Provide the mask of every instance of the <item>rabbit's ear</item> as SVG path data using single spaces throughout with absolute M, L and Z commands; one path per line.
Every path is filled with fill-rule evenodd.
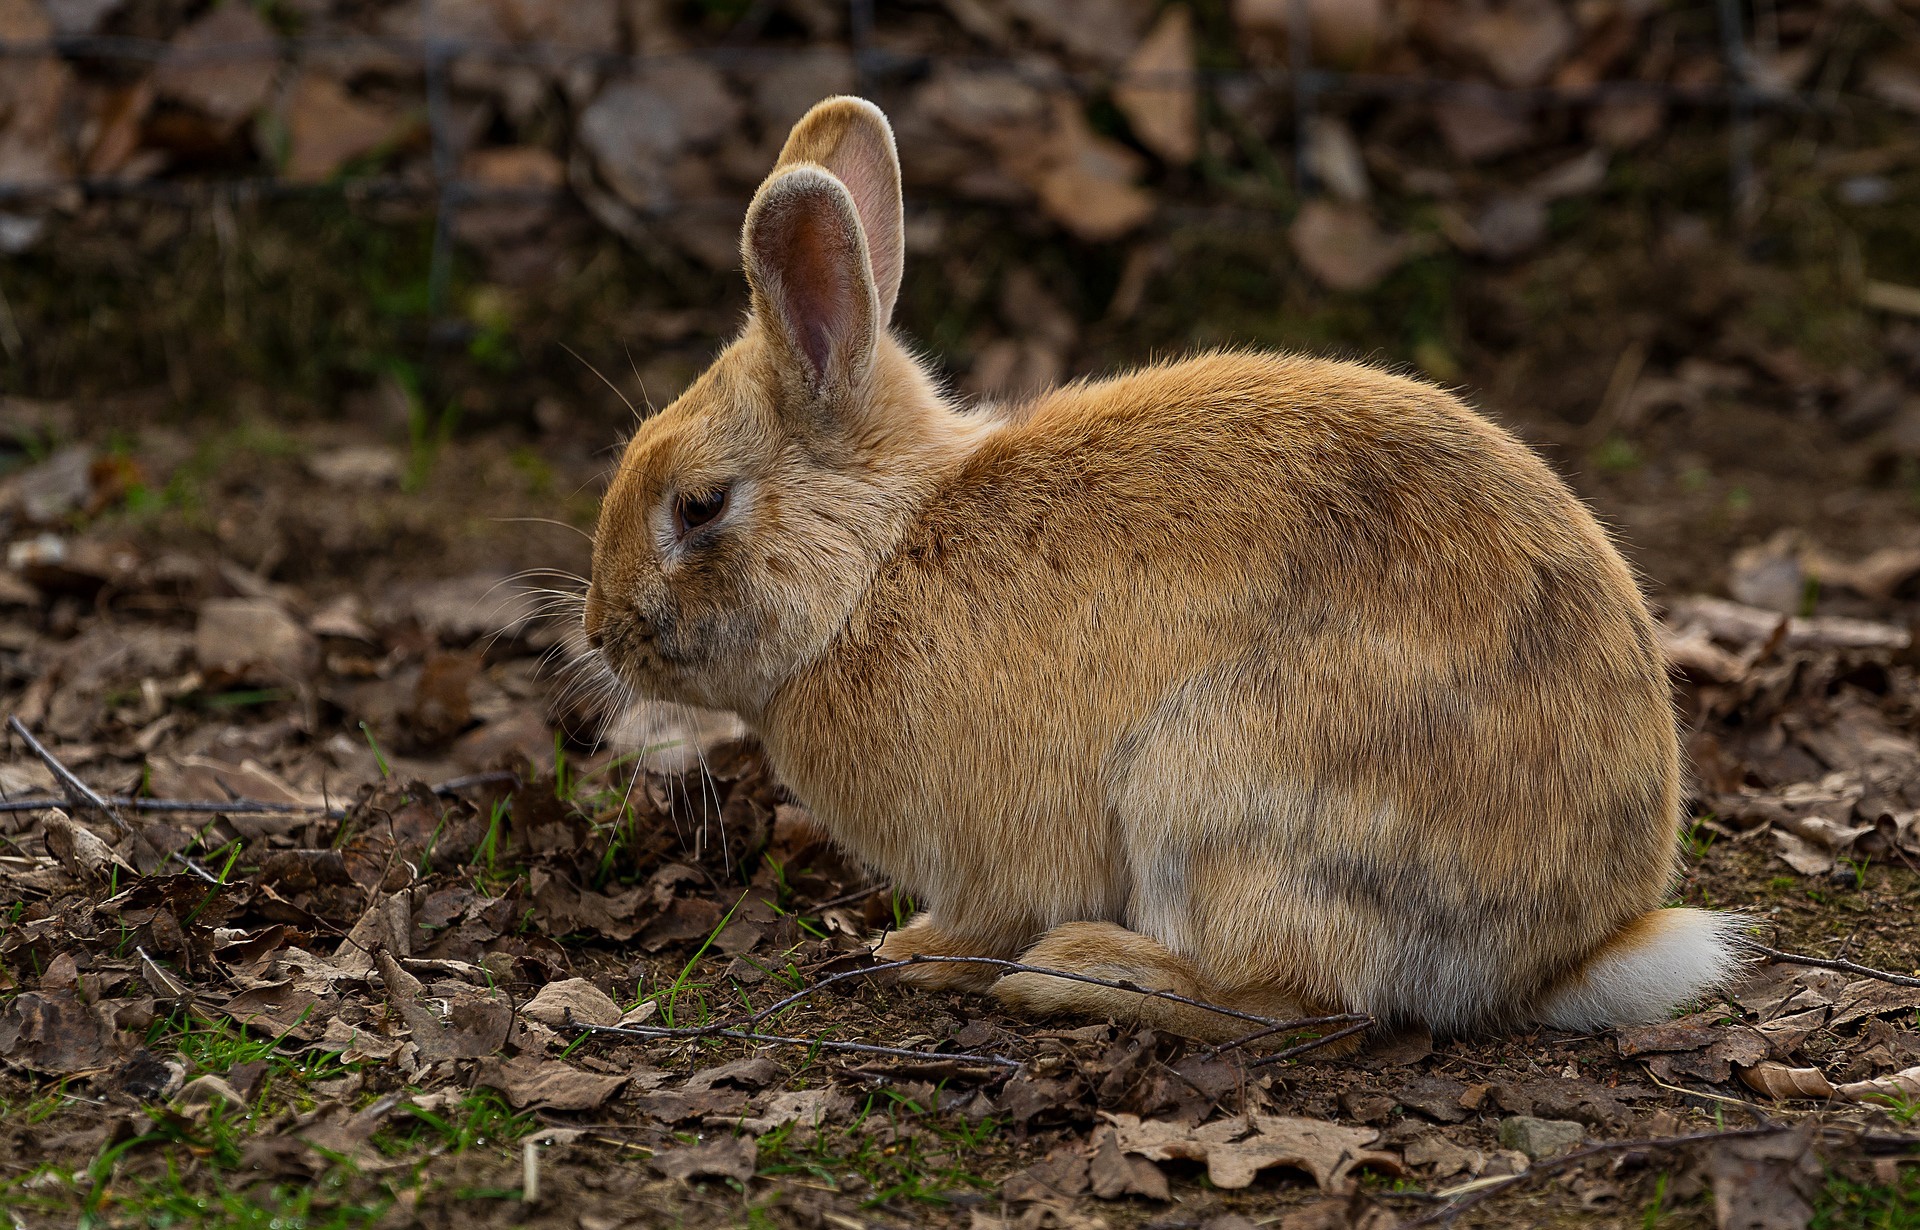
M 755 311 L 800 368 L 804 383 L 816 393 L 848 392 L 864 377 L 873 360 L 880 316 L 867 246 L 854 200 L 841 180 L 816 165 L 801 164 L 777 173 L 762 185 L 748 211 L 743 237 L 743 257 Z
M 885 114 L 874 104 L 858 97 L 838 96 L 817 103 L 793 128 L 778 159 L 775 171 L 807 162 L 823 167 L 845 184 L 857 210 L 865 237 L 876 290 L 879 327 L 885 328 L 891 317 L 900 286 L 904 264 L 904 223 L 900 166 L 894 136 Z

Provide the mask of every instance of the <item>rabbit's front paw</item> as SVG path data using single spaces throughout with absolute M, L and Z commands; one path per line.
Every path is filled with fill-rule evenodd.
M 1014 949 L 972 939 L 934 925 L 927 914 L 921 914 L 905 927 L 876 937 L 875 956 L 885 962 L 905 961 L 917 958 L 953 958 L 976 957 L 1009 959 Z M 935 989 L 986 991 L 1000 975 L 1002 970 L 996 965 L 955 960 L 937 960 L 900 969 L 894 977 L 913 985 Z

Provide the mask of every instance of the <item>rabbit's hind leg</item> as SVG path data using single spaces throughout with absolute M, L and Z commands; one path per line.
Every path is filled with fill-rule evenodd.
M 1274 988 L 1222 988 L 1208 985 L 1192 965 L 1153 938 L 1109 922 L 1073 922 L 1055 926 L 1019 958 L 1022 964 L 1136 986 L 1146 991 L 1160 991 L 1242 1013 L 1278 1020 L 1296 1019 L 1309 1015 L 1305 1007 Z M 1005 1006 L 1024 1015 L 1082 1015 L 1132 1022 L 1209 1042 L 1222 1042 L 1250 1035 L 1262 1027 L 1258 1021 L 1170 999 L 1033 972 L 1013 972 L 993 983 L 993 993 Z M 1284 1034 L 1269 1040 L 1278 1046 Z

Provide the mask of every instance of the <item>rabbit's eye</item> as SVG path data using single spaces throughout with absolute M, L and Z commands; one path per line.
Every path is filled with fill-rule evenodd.
M 676 500 L 675 508 L 676 532 L 683 534 L 713 521 L 725 510 L 728 496 L 727 488 L 722 487 L 709 492 L 682 495 Z

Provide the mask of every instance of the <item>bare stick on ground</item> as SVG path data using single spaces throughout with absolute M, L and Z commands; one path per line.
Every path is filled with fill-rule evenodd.
M 1017 1069 L 1023 1066 L 1023 1062 L 1009 1057 L 947 1052 L 825 1039 L 791 1037 L 714 1026 L 700 1027 L 603 1026 L 571 1022 L 571 1028 L 582 1033 L 622 1036 L 651 1040 L 694 1040 L 712 1038 L 836 1051 Z
M 1777 1124 L 1759 1127 L 1700 1133 L 1672 1137 L 1610 1141 L 1586 1147 L 1559 1157 L 1536 1162 L 1526 1170 L 1462 1193 L 1460 1198 L 1402 1225 L 1399 1230 L 1415 1230 L 1419 1227 L 1448 1224 L 1484 1202 L 1538 1179 L 1563 1171 L 1592 1158 L 1639 1150 L 1672 1149 L 1715 1142 L 1770 1136 L 1792 1130 L 1792 1125 Z
M 8 718 L 7 725 L 47 767 L 65 791 L 70 806 L 94 810 L 104 815 L 127 837 L 136 838 L 137 834 L 130 824 L 108 800 L 96 792 L 70 770 L 48 749 L 38 741 L 15 714 Z M 219 884 L 221 880 L 191 858 L 177 851 L 167 851 L 165 857 L 171 858 L 208 883 Z
M 1363 1014 L 1346 1013 L 1284 1021 L 1215 1004 L 1166 991 L 1146 989 L 1129 982 L 1112 980 L 992 957 L 919 954 L 905 959 L 847 971 L 828 977 L 744 1018 L 741 1023 L 753 1025 L 838 982 L 878 975 L 918 965 L 941 964 L 979 964 L 1009 972 L 1033 973 L 1171 1001 L 1259 1025 L 1263 1028 L 1237 1042 L 1293 1030 L 1331 1024 L 1371 1026 L 1374 1019 Z M 1357 1031 L 1343 1030 L 1341 1037 Z
M 38 741 L 15 714 L 8 718 L 7 725 L 47 767 L 61 787 L 70 805 L 92 809 L 100 813 L 110 820 L 126 835 L 133 835 L 132 827 L 108 800 L 100 795 L 74 774 L 48 749 Z
M 251 799 L 243 797 L 226 800 L 183 800 L 95 795 L 102 806 L 145 813 L 216 814 L 311 814 L 331 819 L 342 819 L 348 814 L 348 809 L 325 805 Z M 495 784 L 520 784 L 520 776 L 514 772 L 498 771 L 456 778 L 430 787 L 436 796 L 446 797 L 476 786 Z M 0 800 L 0 813 L 25 812 L 61 804 L 58 798 L 32 797 L 23 799 Z
M 572 1029 L 584 1033 L 634 1037 L 649 1040 L 693 1040 L 713 1038 L 955 1063 L 969 1063 L 1012 1069 L 1024 1066 L 1022 1061 L 1003 1056 L 947 1052 L 825 1039 L 798 1038 L 759 1032 L 754 1026 L 771 1016 L 835 984 L 924 964 L 949 963 L 984 964 L 1007 971 L 1034 973 L 1161 998 L 1261 1024 L 1265 1027 L 1248 1038 L 1342 1023 L 1347 1027 L 1262 1058 L 1258 1064 L 1278 1062 L 1370 1028 L 1374 1019 L 1362 1014 L 1339 1014 L 1289 1021 L 1280 1021 L 1167 992 L 1142 989 L 1132 984 L 996 958 L 918 955 L 911 958 L 833 974 L 743 1018 L 702 1026 L 598 1026 L 569 1021 Z
M 1676 1149 L 1717 1142 L 1771 1136 L 1794 1130 L 1798 1124 L 1777 1123 L 1755 1127 L 1665 1137 L 1602 1142 L 1555 1158 L 1536 1162 L 1524 1171 L 1460 1193 L 1461 1198 L 1401 1225 L 1400 1230 L 1415 1230 L 1419 1227 L 1447 1224 L 1482 1203 L 1532 1181 L 1563 1171 L 1593 1158 L 1640 1150 Z M 1860 1148 L 1898 1153 L 1920 1149 L 1920 1135 L 1862 1132 L 1845 1128 L 1823 1127 L 1815 1129 L 1822 1138 L 1841 1140 Z
M 1840 958 L 1824 958 L 1790 952 L 1773 948 L 1750 939 L 1744 939 L 1740 942 L 1749 949 L 1764 956 L 1777 963 L 1797 964 L 1851 973 L 1901 986 L 1920 988 L 1920 978 L 1880 970 Z

